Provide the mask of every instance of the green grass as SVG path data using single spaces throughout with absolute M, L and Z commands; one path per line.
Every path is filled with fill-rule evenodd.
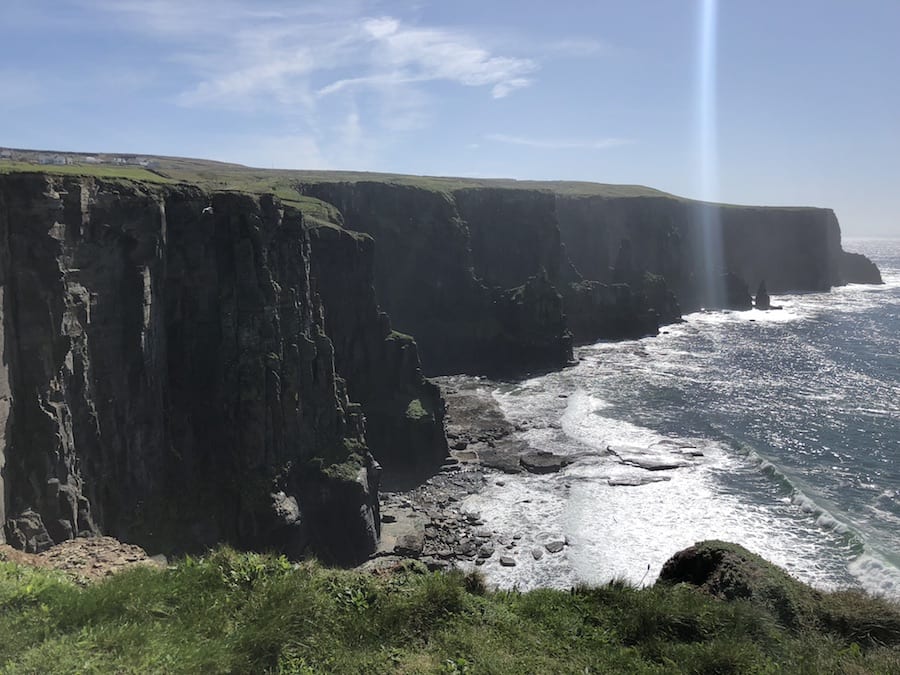
M 232 190 L 259 194 L 274 193 L 287 203 L 298 206 L 303 213 L 317 223 L 335 225 L 340 224 L 340 218 L 334 206 L 299 193 L 298 187 L 314 184 L 344 182 L 350 183 L 371 182 L 410 187 L 447 194 L 466 189 L 504 189 L 537 190 L 575 198 L 654 198 L 691 203 L 698 202 L 642 185 L 624 185 L 577 181 L 550 181 L 410 175 L 352 171 L 295 170 L 254 168 L 236 164 L 200 159 L 141 155 L 154 162 L 153 170 L 112 164 L 90 164 L 55 166 L 3 159 L 0 163 L 0 174 L 15 171 L 39 171 L 54 174 L 68 174 L 126 178 L 158 182 L 180 182 L 193 184 L 208 190 Z M 808 207 L 759 207 L 755 209 L 804 210 Z M 36 151 L 15 151 L 26 159 L 41 154 Z M 741 205 L 720 204 L 724 208 L 749 208 Z M 54 153 L 76 157 L 81 153 Z M 304 157 L 297 157 L 297 165 L 303 165 Z
M 399 332 L 401 331 L 392 330 L 387 337 L 386 340 L 395 341 L 403 343 L 411 343 L 415 341 L 414 337 L 405 333 Z
M 134 167 L 125 167 L 109 164 L 92 164 L 55 166 L 0 160 L 0 167 L 8 167 L 12 170 L 40 171 L 84 175 L 107 175 L 128 178 L 122 172 L 135 171 L 157 176 L 158 180 L 163 178 L 199 185 L 207 189 L 223 189 L 253 192 L 274 192 L 287 202 L 303 199 L 295 189 L 300 184 L 347 182 L 378 182 L 448 193 L 456 190 L 476 188 L 496 188 L 552 191 L 570 195 L 616 197 L 651 196 L 677 198 L 664 192 L 643 186 L 606 184 L 568 181 L 540 181 L 408 175 L 369 172 L 265 169 L 199 159 L 148 156 L 154 163 L 153 172 Z M 330 217 L 312 214 L 327 222 L 333 222 Z M 298 164 L 303 164 L 303 157 L 297 157 Z M 105 169 L 114 173 L 104 174 Z
M 51 175 L 67 175 L 88 176 L 104 178 L 115 178 L 158 183 L 171 183 L 170 179 L 141 167 L 110 165 L 44 165 L 4 160 L 0 160 L 0 174 L 5 174 L 21 172 L 30 173 L 45 173 Z
M 433 421 L 433 414 L 428 410 L 420 399 L 416 398 L 410 400 L 405 411 L 405 417 L 412 421 L 422 421 L 424 420 Z
M 618 673 L 900 673 L 898 641 L 882 645 L 858 643 L 838 628 L 793 630 L 783 627 L 765 606 L 748 601 L 721 601 L 686 585 L 660 585 L 640 591 L 618 582 L 601 588 L 487 593 L 480 578 L 459 573 L 431 574 L 415 563 L 386 576 L 326 569 L 312 562 L 293 567 L 283 558 L 221 549 L 201 560 L 187 558 L 168 570 L 134 569 L 84 589 L 53 573 L 0 564 L 0 673 L 155 673 Z M 853 603 L 866 602 L 868 621 L 876 621 L 878 612 L 896 612 L 896 608 L 857 598 Z M 826 598 L 840 605 L 845 600 L 837 594 Z

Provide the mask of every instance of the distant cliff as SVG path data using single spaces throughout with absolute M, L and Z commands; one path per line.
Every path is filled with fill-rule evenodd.
M 704 308 L 749 308 L 750 291 L 764 281 L 772 292 L 822 291 L 847 282 L 879 283 L 878 269 L 841 250 L 839 226 L 833 212 L 827 209 L 747 207 L 699 203 L 647 190 L 610 190 L 608 194 L 590 194 L 602 185 L 573 190 L 567 183 L 544 187 L 493 186 L 460 179 L 422 185 L 396 180 L 338 180 L 321 175 L 296 184 L 298 191 L 336 206 L 342 226 L 374 237 L 376 292 L 380 303 L 388 309 L 397 328 L 417 337 L 425 369 L 430 373 L 470 372 L 504 374 L 558 367 L 570 359 L 572 342 L 641 337 L 657 333 L 660 325 L 678 320 L 682 312 Z
M 376 546 L 379 528 L 377 487 L 380 471 L 369 450 L 386 451 L 390 462 L 411 463 L 420 438 L 427 446 L 422 452 L 444 456 L 443 403 L 436 388 L 422 378 L 412 338 L 397 339 L 375 304 L 367 242 L 346 232 L 310 233 L 299 211 L 271 197 L 90 178 L 32 174 L 0 175 L 0 269 L 3 357 L 0 372 L 0 518 L 9 543 L 34 551 L 79 534 L 101 531 L 160 550 L 194 550 L 226 540 L 240 546 L 279 549 L 298 556 L 307 549 L 339 563 L 360 559 Z M 372 405 L 368 444 L 362 407 L 348 398 L 348 388 L 357 401 Z
M 632 240 L 635 266 L 664 277 L 676 294 L 684 311 L 722 304 L 707 283 L 706 275 L 716 278 L 731 272 L 753 290 L 764 280 L 771 292 L 806 291 L 823 291 L 845 283 L 880 283 L 880 278 L 873 264 L 869 270 L 844 264 L 847 255 L 841 249 L 840 227 L 832 210 L 812 208 L 751 207 L 699 203 L 667 196 L 622 198 L 560 196 L 557 203 L 560 229 L 572 262 L 586 277 L 603 281 L 610 281 L 617 250 L 622 240 Z

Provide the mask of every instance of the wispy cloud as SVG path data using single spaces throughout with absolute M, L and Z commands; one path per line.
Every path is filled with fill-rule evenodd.
M 413 80 L 445 80 L 468 86 L 491 86 L 494 98 L 501 98 L 514 90 L 532 83 L 527 76 L 537 69 L 536 63 L 529 59 L 495 55 L 479 45 L 469 36 L 435 28 L 406 27 L 397 20 L 389 17 L 364 20 L 363 29 L 371 37 L 374 48 L 371 54 L 372 60 L 379 67 L 391 73 L 401 73 Z
M 529 147 L 537 149 L 552 150 L 567 150 L 571 149 L 590 150 L 604 150 L 634 143 L 632 139 L 616 138 L 607 138 L 588 140 L 562 139 L 548 139 L 532 138 L 502 134 L 488 134 L 484 138 L 495 142 Z
M 495 54 L 471 35 L 438 27 L 412 26 L 390 16 L 365 17 L 354 2 L 288 4 L 278 1 L 257 6 L 226 0 L 185 2 L 178 0 L 77 0 L 81 3 L 119 18 L 121 27 L 174 42 L 179 50 L 174 57 L 195 70 L 200 81 L 177 99 L 184 105 L 226 104 L 244 107 L 249 97 L 268 95 L 289 106 L 310 98 L 305 92 L 313 91 L 319 97 L 364 87 L 374 89 L 442 80 L 469 87 L 487 87 L 494 98 L 501 98 L 532 83 L 530 76 L 538 67 L 532 59 Z M 303 95 L 286 93 L 291 89 L 302 91 Z
M 269 135 L 259 138 L 259 148 L 285 166 L 377 163 L 372 159 L 404 134 L 427 127 L 441 116 L 436 86 L 443 94 L 452 87 L 491 99 L 504 99 L 537 83 L 542 60 L 571 57 L 588 57 L 604 50 L 606 44 L 592 39 L 524 40 L 495 30 L 490 33 L 413 19 L 425 13 L 409 10 L 409 2 L 393 4 L 377 0 L 86 0 L 52 0 L 77 11 L 57 13 L 71 21 L 70 32 L 115 33 L 120 41 L 134 39 L 159 56 L 141 82 L 168 101 L 187 110 L 232 112 L 230 119 L 264 119 Z M 547 149 L 609 147 L 627 142 L 616 138 L 590 142 L 536 140 L 497 135 L 490 140 Z M 246 160 L 266 165 L 261 156 L 236 140 L 234 146 Z M 33 96 L 24 82 L 9 89 Z M 285 158 L 296 155 L 299 160 L 288 164 Z M 137 88 L 138 78 L 132 78 L 130 89 Z M 38 6 L 51 0 L 30 0 Z
M 543 51 L 551 55 L 580 58 L 593 56 L 611 51 L 613 48 L 609 43 L 591 38 L 570 38 L 568 39 L 554 41 L 546 44 Z
M 439 82 L 484 91 L 485 95 L 498 100 L 532 84 L 539 65 L 531 58 L 497 51 L 483 36 L 441 26 L 412 24 L 393 16 L 367 15 L 371 5 L 367 0 L 295 1 L 279 0 L 252 3 L 233 0 L 69 0 L 98 14 L 122 31 L 165 44 L 167 59 L 180 65 L 179 90 L 172 95 L 173 102 L 186 108 L 215 109 L 265 113 L 269 118 L 280 116 L 285 122 L 287 146 L 321 159 L 332 150 L 352 163 L 354 143 L 361 160 L 372 153 L 371 137 L 406 132 L 427 125 L 433 105 L 429 83 Z M 340 133 L 344 139 L 339 150 L 329 136 Z M 308 143 L 315 140 L 315 152 Z

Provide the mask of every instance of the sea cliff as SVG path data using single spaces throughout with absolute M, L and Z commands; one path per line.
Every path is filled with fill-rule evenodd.
M 771 291 L 820 291 L 845 282 L 879 282 L 878 269 L 863 257 L 841 251 L 839 223 L 830 210 L 722 206 L 692 202 L 644 188 L 270 171 L 178 160 L 138 175 L 85 168 L 0 167 L 0 348 L 0 515 L 4 540 L 33 553 L 70 538 L 102 532 L 156 551 L 200 551 L 221 542 L 351 565 L 375 551 L 381 527 L 378 493 L 381 478 L 424 477 L 447 456 L 444 399 L 426 374 L 466 373 L 517 376 L 570 363 L 573 343 L 651 335 L 692 309 L 749 304 L 749 289 L 764 281 Z
M 749 309 L 753 292 L 764 281 L 771 292 L 823 291 L 848 282 L 881 283 L 877 269 L 869 261 L 841 250 L 839 225 L 832 210 L 812 208 L 745 207 L 694 202 L 650 190 L 603 191 L 604 186 L 584 187 L 535 183 L 532 187 L 476 185 L 460 180 L 422 187 L 400 181 L 334 180 L 319 175 L 296 183 L 297 191 L 335 206 L 341 226 L 374 236 L 376 293 L 399 329 L 417 337 L 425 369 L 429 374 L 468 373 L 508 374 L 563 366 L 571 357 L 572 344 L 657 334 L 660 326 L 680 319 L 681 313 L 706 308 Z
M 69 538 L 102 532 L 158 550 L 201 550 L 224 540 L 250 548 L 275 548 L 298 556 L 309 550 L 336 562 L 352 562 L 374 550 L 380 526 L 377 491 L 380 469 L 368 448 L 363 407 L 348 398 L 348 384 L 360 401 L 377 403 L 378 388 L 387 386 L 403 410 L 368 410 L 377 446 L 386 448 L 389 433 L 429 442 L 439 455 L 444 442 L 440 393 L 422 378 L 413 340 L 395 340 L 374 302 L 366 256 L 353 254 L 341 269 L 343 287 L 330 277 L 317 280 L 309 271 L 340 263 L 340 248 L 361 244 L 356 236 L 340 231 L 329 245 L 324 234 L 306 227 L 301 213 L 271 197 L 84 177 L 59 177 L 32 173 L 0 176 L 0 281 L 2 285 L 3 368 L 0 451 L 6 540 L 34 552 Z M 323 300 L 344 287 L 352 300 L 350 317 L 331 311 L 328 337 Z M 409 401 L 420 401 L 428 419 L 408 419 Z M 400 440 L 391 439 L 392 457 L 414 452 Z

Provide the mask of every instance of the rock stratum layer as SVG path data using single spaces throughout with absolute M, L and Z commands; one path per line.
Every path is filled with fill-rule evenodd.
M 192 551 L 223 542 L 352 564 L 375 550 L 380 532 L 378 488 L 381 477 L 426 476 L 447 456 L 444 399 L 423 372 L 517 375 L 570 363 L 574 342 L 646 336 L 697 307 L 750 307 L 750 289 L 813 291 L 848 282 L 880 282 L 877 268 L 864 257 L 841 251 L 839 223 L 830 210 L 738 207 L 694 203 L 644 188 L 555 184 L 482 183 L 462 180 L 259 172 L 242 167 L 159 159 L 159 170 L 138 180 L 34 171 L 0 173 L 0 506 L 1 540 L 33 553 L 80 535 L 108 534 L 157 552 Z

